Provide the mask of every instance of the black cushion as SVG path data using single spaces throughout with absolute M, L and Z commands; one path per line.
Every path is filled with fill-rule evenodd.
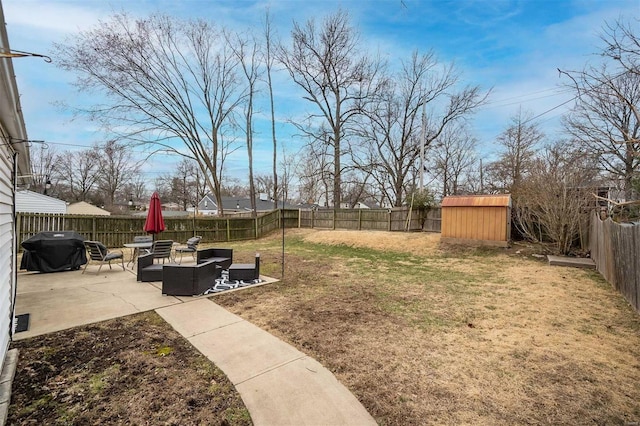
M 108 250 L 106 246 L 100 242 L 96 242 L 96 244 L 100 252 L 103 257 L 107 254 Z

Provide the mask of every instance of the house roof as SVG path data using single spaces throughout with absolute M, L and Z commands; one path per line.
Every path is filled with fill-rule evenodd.
M 478 207 L 482 206 L 501 207 L 511 207 L 511 194 L 498 194 L 496 195 L 476 195 L 454 196 L 448 196 L 444 198 L 441 204 L 442 207 Z
M 186 211 L 164 210 L 162 210 L 162 214 L 163 218 L 174 218 L 185 217 L 189 216 L 190 212 Z M 148 215 L 148 211 L 143 211 L 139 212 L 136 212 L 132 214 L 134 216 L 138 216 L 145 217 Z
M 79 202 L 73 203 L 67 206 L 67 214 L 86 215 L 112 215 L 109 211 L 103 209 L 86 202 L 81 201 Z
M 251 211 L 251 203 L 250 198 L 242 197 L 222 196 L 222 206 L 225 211 Z M 199 202 L 198 207 L 199 210 L 217 210 L 217 203 L 215 202 L 215 198 L 212 194 L 208 194 Z M 257 196 L 256 197 L 256 211 L 269 211 L 274 209 L 274 200 L 264 200 Z M 285 208 L 295 208 L 295 207 L 285 202 Z M 282 202 L 278 202 L 278 207 L 281 207 Z M 205 207 L 205 200 L 207 204 Z
M 35 213 L 50 213 L 65 214 L 67 211 L 67 206 L 65 201 L 32 191 L 26 190 L 21 190 L 16 192 L 15 197 L 16 212 Z
M 18 154 L 16 164 L 17 162 L 19 184 L 25 184 L 31 181 L 31 177 L 26 177 L 30 172 L 30 154 L 27 142 L 28 138 L 20 103 L 20 94 L 15 77 L 16 73 L 14 69 L 12 59 L 7 58 L 0 61 L 0 94 L 0 126 L 3 130 L 3 140 L 6 144 L 11 145 Z M 4 24 L 0 26 L 0 51 L 6 52 L 10 52 L 11 50 L 6 29 L 4 15 L 0 2 L 0 23 Z

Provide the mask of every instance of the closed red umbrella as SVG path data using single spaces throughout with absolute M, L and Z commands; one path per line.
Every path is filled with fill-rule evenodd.
M 161 209 L 161 205 L 159 197 L 157 192 L 154 192 L 151 197 L 150 202 L 149 208 L 147 216 L 144 227 L 145 232 L 153 234 L 157 234 L 165 230 L 165 227 Z

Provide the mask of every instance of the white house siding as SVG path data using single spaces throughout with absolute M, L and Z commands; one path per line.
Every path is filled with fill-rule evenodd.
M 14 257 L 13 204 L 11 177 L 11 171 L 13 167 L 11 164 L 12 156 L 5 147 L 2 147 L 0 158 L 0 283 L 4 283 L 0 287 L 0 361 L 4 362 L 4 358 L 8 349 L 10 332 L 13 326 L 12 309 L 14 287 L 16 284 L 14 280 L 14 272 L 16 265 Z
M 16 192 L 16 211 L 26 213 L 38 213 L 61 214 L 65 214 L 67 211 L 67 205 L 64 201 L 35 192 L 26 190 Z
M 0 360 L 3 367 L 9 343 L 13 330 L 13 308 L 16 283 L 16 249 L 14 222 L 14 186 L 12 178 L 16 178 L 18 184 L 28 184 L 30 179 L 25 176 L 30 174 L 30 159 L 28 147 L 25 142 L 28 138 L 20 106 L 20 97 L 15 78 L 15 74 L 12 59 L 1 59 L 0 64 Z M 0 50 L 7 52 L 11 51 L 7 35 L 4 14 L 0 2 Z M 14 158 L 18 164 L 14 170 Z M 14 155 L 14 151 L 18 154 L 17 159 Z M 12 176 L 15 170 L 17 176 Z

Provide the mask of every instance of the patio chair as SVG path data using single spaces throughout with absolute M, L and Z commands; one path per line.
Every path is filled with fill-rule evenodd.
M 196 257 L 197 247 L 202 238 L 201 236 L 194 236 L 196 237 L 189 238 L 186 243 L 186 246 L 177 247 L 175 250 L 177 258 L 177 253 L 180 253 L 180 259 L 178 263 L 181 264 L 182 258 L 185 253 L 190 253 L 195 261 Z
M 99 262 L 99 268 L 95 275 L 99 274 L 102 267 L 105 263 L 108 264 L 110 269 L 112 269 L 110 261 L 120 259 L 123 270 L 125 270 L 124 261 L 124 254 L 120 251 L 116 252 L 112 251 L 110 252 L 101 242 L 95 241 L 83 241 L 89 255 L 89 260 L 86 264 L 82 272 L 84 274 L 88 266 L 91 261 Z
M 153 255 L 153 259 L 162 259 L 163 264 L 167 258 L 170 262 L 171 261 L 173 242 L 172 240 L 158 240 L 153 243 L 152 247 L 148 251 Z

